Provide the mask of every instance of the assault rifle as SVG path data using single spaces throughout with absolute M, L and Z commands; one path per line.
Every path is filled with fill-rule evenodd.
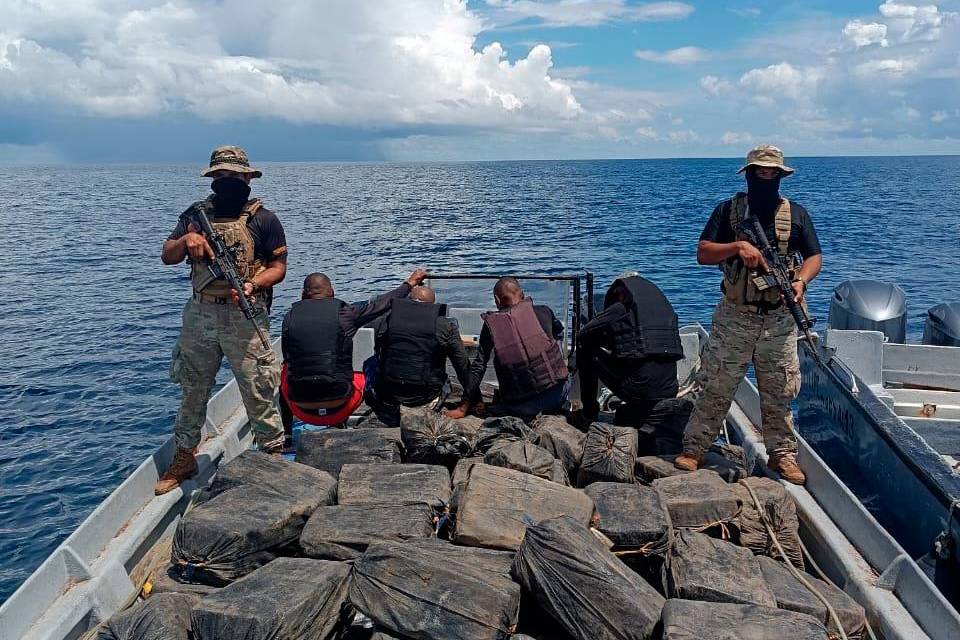
M 788 271 L 779 253 L 773 249 L 765 232 L 758 218 L 754 215 L 749 215 L 743 222 L 743 230 L 754 245 L 760 250 L 768 268 L 768 274 L 758 274 L 751 279 L 758 290 L 762 291 L 775 287 L 779 289 L 783 300 L 799 329 L 803 333 L 805 341 L 809 344 L 811 353 L 818 364 L 823 365 L 810 330 L 814 324 L 814 320 L 809 317 L 802 305 L 797 303 Z
M 238 304 L 245 317 L 252 323 L 265 349 L 271 348 L 266 336 L 256 319 L 260 312 L 244 294 L 243 281 L 238 275 L 235 263 L 236 257 L 236 247 L 228 246 L 222 234 L 216 231 L 212 225 L 202 205 L 195 205 L 192 209 L 190 218 L 205 236 L 214 253 L 214 258 L 207 266 L 216 278 L 223 278 L 238 294 Z

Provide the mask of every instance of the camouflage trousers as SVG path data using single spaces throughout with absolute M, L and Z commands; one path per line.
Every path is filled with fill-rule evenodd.
M 763 438 L 767 451 L 796 451 L 791 404 L 799 391 L 800 377 L 795 324 L 789 312 L 783 307 L 764 315 L 740 310 L 725 298 L 715 308 L 710 338 L 702 358 L 701 379 L 702 389 L 684 433 L 683 452 L 698 457 L 709 448 L 719 434 L 737 389 L 752 360 L 759 391 Z
M 201 430 L 206 420 L 207 403 L 224 355 L 237 381 L 240 394 L 257 443 L 262 448 L 283 444 L 284 434 L 280 416 L 275 400 L 280 378 L 280 367 L 275 351 L 264 349 L 253 326 L 235 306 L 205 303 L 190 300 L 184 308 L 181 335 L 174 349 L 170 372 L 171 381 L 182 385 L 182 399 L 175 423 L 175 437 L 178 448 L 194 449 L 201 441 Z M 264 314 L 257 319 L 267 331 Z

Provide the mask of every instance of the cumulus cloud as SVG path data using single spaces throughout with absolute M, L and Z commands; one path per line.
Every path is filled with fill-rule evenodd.
M 712 95 L 719 95 L 732 89 L 733 85 L 730 81 L 711 75 L 703 76 L 699 81 L 699 85 L 703 90 Z
M 752 135 L 748 132 L 739 132 L 727 131 L 721 136 L 720 141 L 722 145 L 747 145 L 752 143 L 754 139 Z
M 708 59 L 708 53 L 703 49 L 693 46 L 685 46 L 678 48 L 664 51 L 642 50 L 636 50 L 633 55 L 639 59 L 649 61 L 671 64 L 676 64 L 681 65 L 702 62 Z
M 774 101 L 784 97 L 795 99 L 809 98 L 815 93 L 818 84 L 823 80 L 824 74 L 822 69 L 815 67 L 806 67 L 794 66 L 787 62 L 766 66 L 768 67 L 749 70 L 741 76 L 739 82 L 741 86 L 754 92 L 758 97 Z
M 905 59 L 878 59 L 872 60 L 859 64 L 854 67 L 854 72 L 859 75 L 864 76 L 872 76 L 876 74 L 886 74 L 901 75 L 915 70 L 919 66 L 916 60 L 904 58 Z
M 486 0 L 486 4 L 495 10 L 495 15 L 505 20 L 524 20 L 533 19 L 543 26 L 558 27 L 586 26 L 592 27 L 615 22 L 646 22 L 679 20 L 685 18 L 694 12 L 694 7 L 688 3 L 673 1 L 629 4 L 624 0 Z
M 102 116 L 139 117 L 182 109 L 213 120 L 255 117 L 279 118 L 294 122 L 375 126 L 415 124 L 509 127 L 544 121 L 577 121 L 583 111 L 568 82 L 553 75 L 552 51 L 543 44 L 512 62 L 498 42 L 479 49 L 476 40 L 484 22 L 461 0 L 391 0 L 372 4 L 339 0 L 317 3 L 307 0 L 289 0 L 281 5 L 230 0 L 215 4 L 194 0 L 189 2 L 78 0 L 67 5 L 41 0 L 34 3 L 16 3 L 0 30 L 0 101 L 54 105 Z
M 888 20 L 888 24 L 891 30 L 897 32 L 901 41 L 933 41 L 940 38 L 945 18 L 952 18 L 953 14 L 941 13 L 937 5 L 914 5 L 901 3 L 894 0 L 886 0 L 879 8 L 880 14 Z
M 887 30 L 887 24 L 874 22 L 866 23 L 860 20 L 853 20 L 845 25 L 843 31 L 843 35 L 857 47 L 866 47 L 875 44 L 885 47 L 889 46 L 886 38 Z

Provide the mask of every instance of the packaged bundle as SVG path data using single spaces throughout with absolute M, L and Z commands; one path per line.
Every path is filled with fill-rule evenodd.
M 329 473 L 310 466 L 284 460 L 260 451 L 247 450 L 219 468 L 211 484 L 205 493 L 205 498 L 209 499 L 227 490 L 246 484 L 261 486 L 271 489 L 284 496 L 291 498 L 301 498 L 327 505 L 336 503 L 337 479 Z
M 479 418 L 471 416 L 456 420 L 449 418 L 438 412 L 426 407 L 412 409 L 401 406 L 401 436 L 408 462 L 443 465 L 452 468 L 460 458 L 470 455 L 476 445 L 478 433 L 483 423 Z
M 524 440 L 537 444 L 540 437 L 521 419 L 511 416 L 500 416 L 486 419 L 478 433 L 476 449 L 476 454 L 485 454 L 494 444 Z
M 733 523 L 740 512 L 741 504 L 731 485 L 723 481 L 716 473 L 706 470 L 700 470 L 687 474 L 662 478 L 654 481 L 652 485 L 659 493 L 662 499 L 666 504 L 674 527 L 703 530 L 716 526 L 725 527 Z
M 173 538 L 172 561 L 181 576 L 187 580 L 221 586 L 236 580 L 281 555 L 281 548 L 297 541 L 309 516 L 320 505 L 315 501 L 287 498 L 270 489 L 254 485 L 241 485 L 220 494 L 186 513 L 178 524 Z
M 338 501 L 339 505 L 401 504 L 417 502 L 425 502 L 435 509 L 440 509 L 449 504 L 451 495 L 450 475 L 445 467 L 433 465 L 415 464 L 344 464 L 340 473 L 338 491 Z
M 740 534 L 740 544 L 757 554 L 777 558 L 779 554 L 768 532 L 756 503 L 747 487 L 749 487 L 760 502 L 766 520 L 772 527 L 790 563 L 803 570 L 803 558 L 799 534 L 799 522 L 794 499 L 780 483 L 769 478 L 761 477 L 749 477 L 732 486 L 742 503 L 742 509 L 736 521 Z
M 566 516 L 543 520 L 529 528 L 514 560 L 513 574 L 525 591 L 576 640 L 647 640 L 653 637 L 665 599 L 652 587 L 619 560 L 580 522 Z
M 672 528 L 669 513 L 659 494 L 653 488 L 640 485 L 608 482 L 590 484 L 584 491 L 593 500 L 596 511 L 593 526 L 613 542 L 615 550 L 634 550 L 649 554 L 666 554 L 672 544 Z
M 487 464 L 512 469 L 533 475 L 562 484 L 568 484 L 564 468 L 551 454 L 537 445 L 524 440 L 509 442 L 498 442 L 488 450 L 482 461 Z
M 151 597 L 165 593 L 176 593 L 192 595 L 201 597 L 213 592 L 220 588 L 215 586 L 205 584 L 185 581 L 175 566 L 165 566 L 154 571 L 149 578 Z
M 594 508 L 592 500 L 582 491 L 514 470 L 477 463 L 472 469 L 465 487 L 461 493 L 453 540 L 459 544 L 515 550 L 522 540 L 528 524 L 565 514 L 570 516 L 586 527 L 590 521 Z
M 789 638 L 793 640 L 828 640 L 827 630 L 817 620 L 807 615 L 762 606 L 693 601 L 681 599 L 669 599 L 663 609 L 663 640 L 728 640 L 734 638 L 741 640 L 768 640 L 772 638 Z
M 557 415 L 540 415 L 533 421 L 531 428 L 538 437 L 538 444 L 563 463 L 568 478 L 575 478 L 583 453 L 583 443 L 587 435 L 569 424 L 564 417 Z
M 748 476 L 742 460 L 742 449 L 733 445 L 714 445 L 704 456 L 699 466 L 699 470 L 706 470 L 715 472 L 724 480 L 730 484 Z M 644 456 L 637 457 L 636 476 L 639 481 L 649 484 L 660 478 L 676 476 L 691 473 L 677 468 L 674 464 L 675 454 L 668 455 Z M 737 459 L 736 450 L 740 450 L 739 463 Z
M 300 537 L 300 548 L 307 557 L 335 560 L 348 560 L 360 557 L 370 543 L 394 541 L 399 542 L 414 538 L 431 538 L 434 534 L 434 509 L 423 502 L 398 505 L 339 505 L 319 507 L 307 522 Z
M 349 598 L 356 609 L 372 619 L 378 626 L 403 637 L 433 640 L 502 640 L 515 629 L 520 599 L 520 587 L 508 578 L 470 562 L 461 562 L 449 554 L 438 551 L 438 544 L 372 544 L 363 556 L 355 560 Z
M 635 478 L 634 466 L 636 462 L 637 444 L 637 431 L 629 427 L 620 427 L 596 422 L 591 425 L 584 441 L 583 452 L 578 474 L 578 486 L 586 486 L 594 482 L 610 481 L 615 482 L 633 483 Z
M 345 563 L 303 558 L 279 558 L 242 579 L 204 598 L 194 607 L 191 617 L 194 640 L 223 640 L 227 638 L 242 638 L 246 640 L 325 640 L 340 625 L 342 608 L 347 599 L 350 573 L 350 566 Z
M 195 595 L 178 593 L 161 593 L 154 596 L 114 615 L 101 626 L 97 634 L 97 640 L 188 640 L 190 636 L 190 611 L 197 599 Z
M 776 600 L 765 580 L 756 557 L 748 549 L 692 531 L 681 531 L 676 534 L 667 580 L 671 597 L 683 599 L 758 605 L 775 608 Z
M 352 429 L 330 428 L 316 431 L 305 431 L 301 433 L 296 455 L 297 462 L 325 471 L 337 477 L 343 464 L 378 463 L 399 463 L 401 459 L 401 433 L 399 428 L 372 428 Z

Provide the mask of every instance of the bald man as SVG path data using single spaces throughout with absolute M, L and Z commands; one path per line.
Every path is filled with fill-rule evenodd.
M 456 323 L 446 317 L 446 305 L 437 304 L 434 291 L 426 286 L 417 286 L 412 289 L 407 299 L 396 299 L 391 302 L 390 312 L 376 330 L 376 352 L 379 359 L 376 383 L 366 399 L 381 421 L 390 426 L 399 426 L 400 406 L 420 407 L 437 403 L 448 380 L 446 363 L 449 359 L 463 388 L 470 388 L 470 363 Z
M 304 281 L 301 300 L 293 304 L 283 321 L 282 332 L 282 352 L 287 368 L 288 399 L 304 409 L 313 410 L 319 409 L 332 410 L 343 406 L 353 392 L 353 339 L 359 328 L 389 311 L 392 301 L 405 298 L 426 276 L 426 271 L 418 269 L 394 290 L 375 297 L 365 303 L 349 304 L 337 298 L 330 278 L 322 273 L 311 273 Z M 289 431 L 290 416 L 285 412 L 285 423 Z
M 531 299 L 526 297 L 518 281 L 510 276 L 498 280 L 494 288 L 494 298 L 498 311 L 483 314 L 484 325 L 479 338 L 479 350 L 472 364 L 471 384 L 467 398 L 460 406 L 447 414 L 459 418 L 480 402 L 480 384 L 485 374 L 490 356 L 493 355 L 498 382 L 498 398 L 488 411 L 489 415 L 511 415 L 527 419 L 532 418 L 541 413 L 559 413 L 567 399 L 568 372 L 560 341 L 563 337 L 563 327 L 550 308 L 544 305 L 534 305 Z

